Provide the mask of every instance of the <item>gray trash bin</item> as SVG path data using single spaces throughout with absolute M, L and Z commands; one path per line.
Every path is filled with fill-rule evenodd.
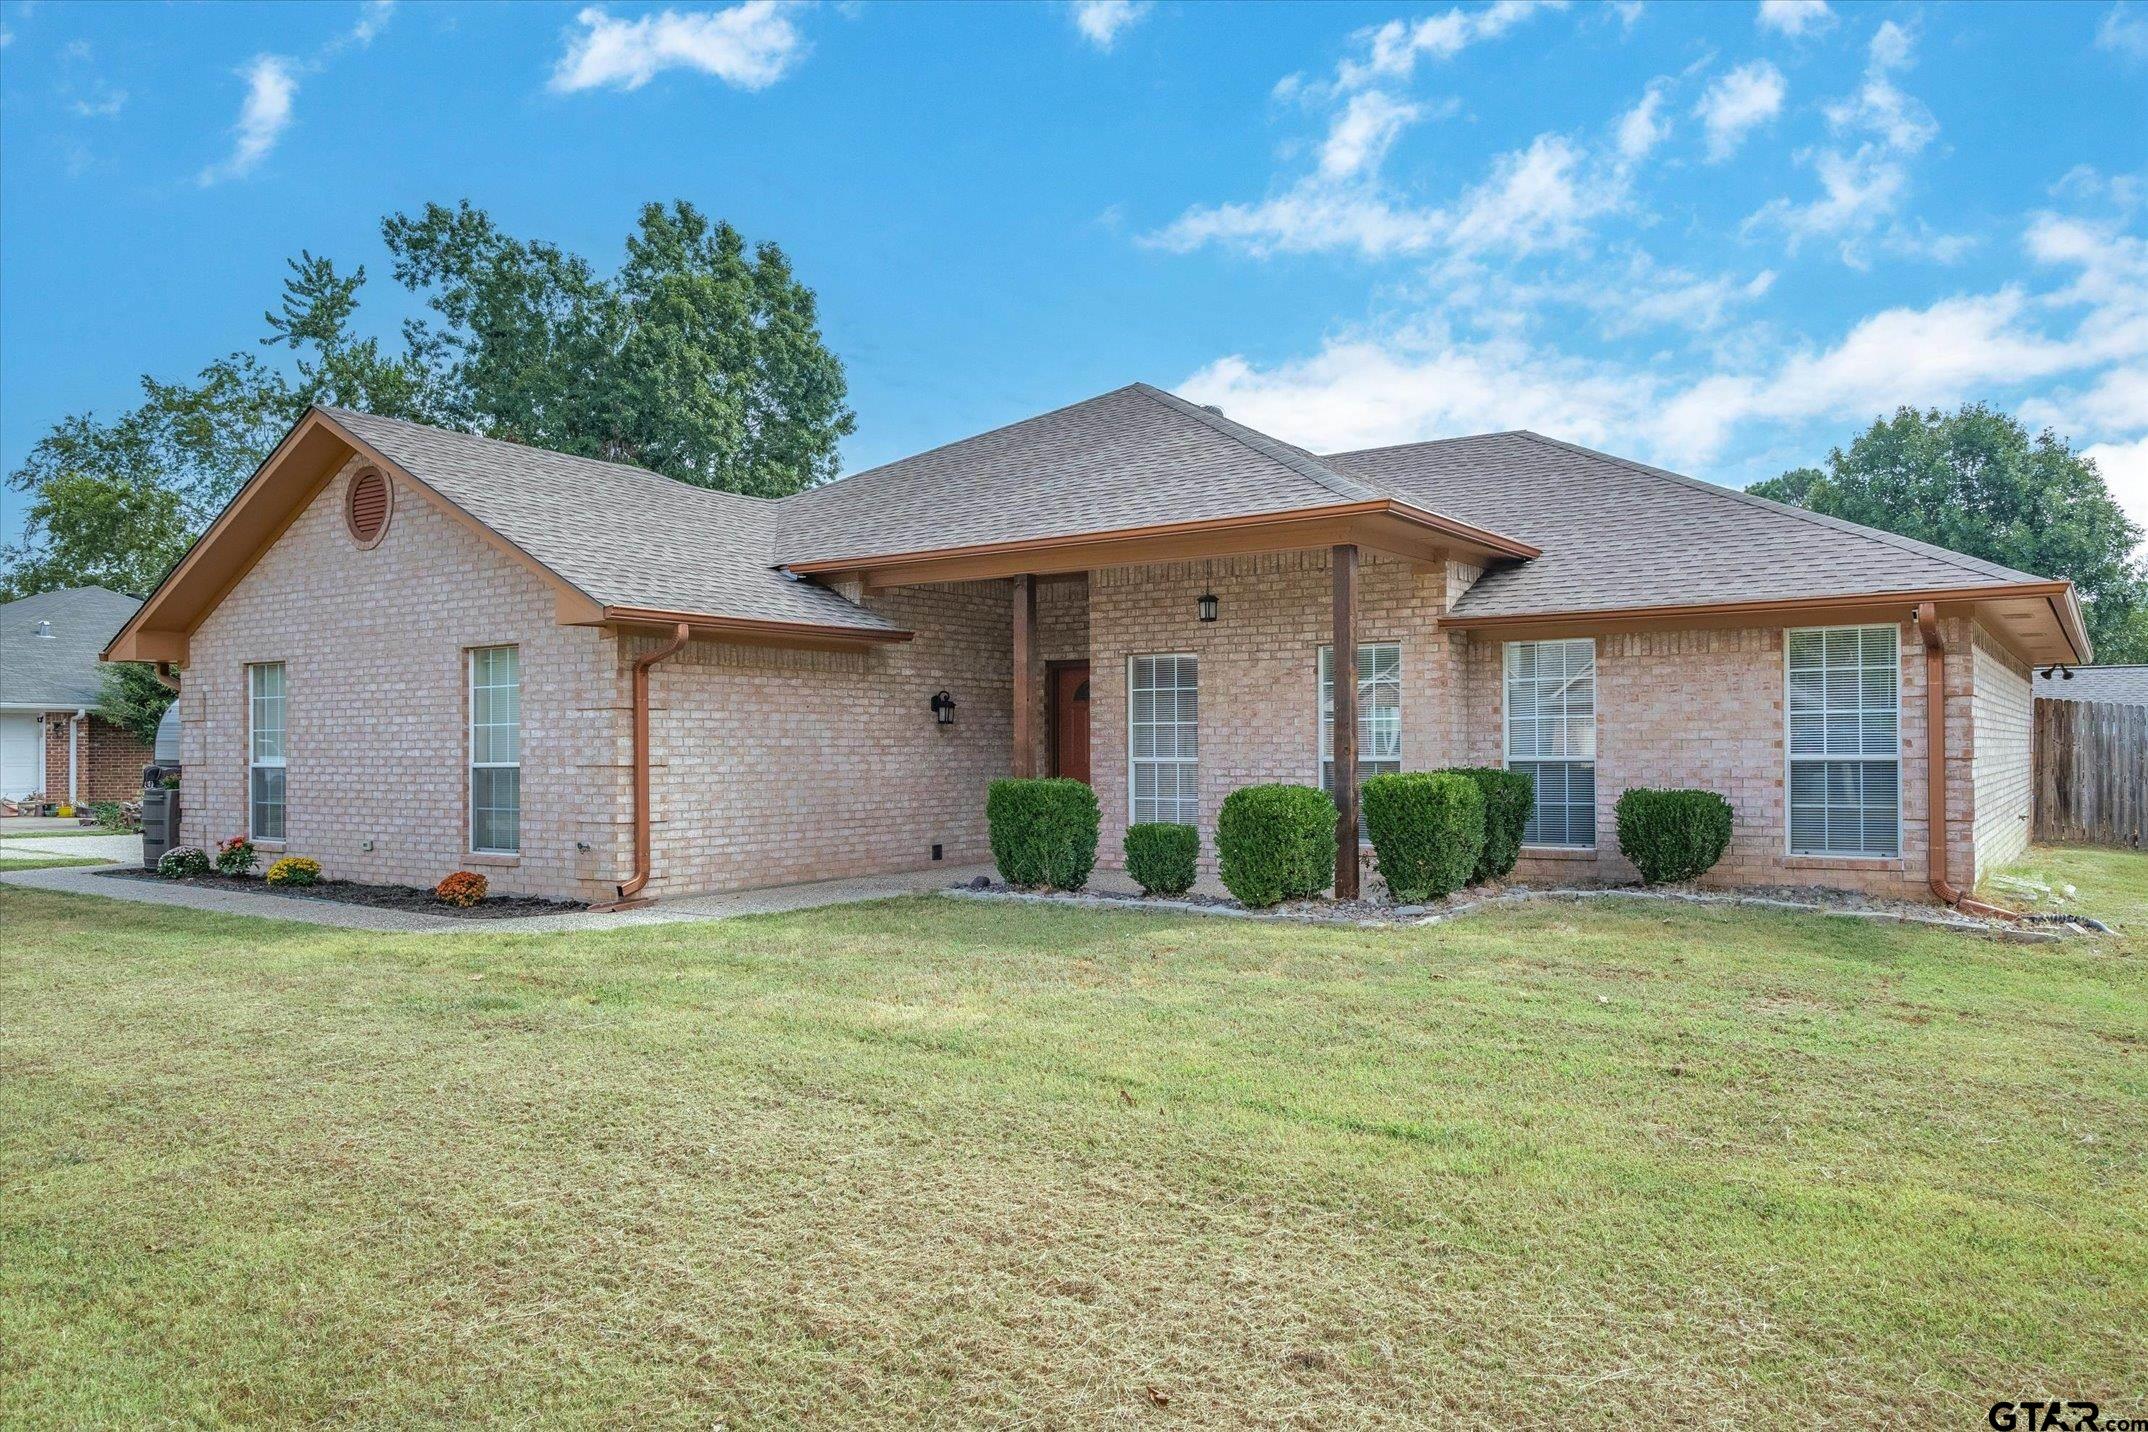
M 164 853 L 179 842 L 180 793 L 177 789 L 152 788 L 142 791 L 142 856 L 144 869 L 153 871 Z

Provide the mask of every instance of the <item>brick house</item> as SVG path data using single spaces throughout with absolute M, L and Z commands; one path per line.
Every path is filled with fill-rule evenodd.
M 139 795 L 142 767 L 151 758 L 151 746 L 95 713 L 101 687 L 100 652 L 141 605 L 138 598 L 95 586 L 49 591 L 0 605 L 0 798 L 14 803 L 34 794 L 56 803 L 132 800 Z
M 984 787 L 1005 772 L 1070 774 L 1093 782 L 1105 812 L 1107 865 L 1129 820 L 1183 820 L 1210 834 L 1222 798 L 1252 781 L 1333 782 L 1333 772 L 1504 763 L 1535 772 L 1538 792 L 1522 873 L 1624 878 L 1610 808 L 1629 785 L 1705 785 L 1732 799 L 1737 829 L 1717 882 L 1833 885 L 1952 900 L 2027 841 L 2031 666 L 2087 661 L 2088 644 L 2072 587 L 1520 431 L 1319 457 L 1142 384 L 776 501 L 713 492 L 633 469 L 336 409 L 310 411 L 118 636 L 106 655 L 183 667 L 185 837 L 203 844 L 242 829 L 353 879 L 429 884 L 456 867 L 486 868 L 499 889 L 612 902 L 984 859 Z

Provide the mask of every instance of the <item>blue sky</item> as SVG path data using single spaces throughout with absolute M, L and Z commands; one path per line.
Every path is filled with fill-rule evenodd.
M 844 450 L 851 470 L 1144 378 L 1319 451 L 1523 425 L 1737 485 L 1810 460 L 1894 405 L 1997 401 L 2090 447 L 2127 503 L 2148 523 L 2148 5 L 1502 4 L 1488 6 L 1143 4 L 592 6 L 393 4 L 78 5 L 0 2 L 0 462 L 11 468 L 55 418 L 130 404 L 140 373 L 176 378 L 258 338 L 288 257 L 305 248 L 375 274 L 360 321 L 387 335 L 407 312 L 378 239 L 384 213 L 469 198 L 517 233 L 556 240 L 609 266 L 640 203 L 682 197 L 785 249 L 821 299 L 826 336 L 847 364 L 859 428 Z

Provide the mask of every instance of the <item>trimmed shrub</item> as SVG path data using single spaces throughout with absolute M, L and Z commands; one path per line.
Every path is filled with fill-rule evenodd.
M 484 874 L 470 871 L 456 871 L 447 876 L 434 888 L 434 898 L 441 903 L 460 908 L 470 908 L 485 899 L 490 886 Z
M 1485 832 L 1483 849 L 1469 883 L 1474 884 L 1506 877 L 1512 872 L 1518 860 L 1525 829 L 1533 809 L 1534 779 L 1529 773 L 1497 767 L 1452 768 L 1448 773 L 1465 776 L 1477 784 L 1484 798 Z
M 1095 865 L 1100 829 L 1100 809 L 1093 789 L 1086 783 L 1069 779 L 995 779 L 988 789 L 987 814 L 992 854 L 1001 878 L 1011 885 L 1077 891 L 1086 883 Z
M 1467 775 L 1450 772 L 1415 772 L 1381 775 L 1366 779 L 1361 787 L 1366 823 L 1381 873 L 1396 903 L 1412 904 L 1444 896 L 1466 884 L 1477 867 L 1486 841 L 1485 796 L 1477 783 Z
M 1193 825 L 1155 822 L 1130 825 L 1123 838 L 1127 873 L 1149 895 L 1179 895 L 1190 889 L 1196 877 L 1199 848 L 1198 830 Z
M 276 861 L 268 867 L 264 877 L 267 884 L 282 886 L 309 886 L 317 883 L 321 875 L 321 866 L 317 861 L 307 857 L 287 856 Z
M 228 877 L 241 877 L 251 872 L 258 862 L 258 854 L 255 846 L 246 835 L 237 835 L 219 844 L 214 862 L 218 872 Z
M 1227 796 L 1218 815 L 1216 838 L 1220 878 L 1233 896 L 1249 908 L 1266 908 L 1287 899 L 1312 898 L 1328 888 L 1334 878 L 1337 854 L 1337 812 L 1331 797 L 1317 788 L 1285 783 L 1244 787 Z
M 174 846 L 165 851 L 156 864 L 156 874 L 169 879 L 191 878 L 207 874 L 212 869 L 209 854 L 199 847 L 185 846 Z
M 1635 789 L 1625 790 L 1616 805 L 1616 823 L 1621 852 L 1638 868 L 1646 884 L 1692 880 L 1716 865 L 1727 848 L 1733 831 L 1733 807 L 1723 795 L 1703 789 Z

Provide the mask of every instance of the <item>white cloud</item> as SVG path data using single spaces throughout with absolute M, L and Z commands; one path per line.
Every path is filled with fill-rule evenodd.
M 1693 111 L 1706 128 L 1708 156 L 1713 163 L 1730 158 L 1749 131 L 1781 114 L 1788 86 L 1779 69 L 1765 60 L 1751 62 L 1727 73 L 1710 85 Z
M 1798 38 L 1830 28 L 1837 20 L 1826 0 L 1761 0 L 1756 21 L 1763 29 L 1771 29 L 1793 38 Z
M 1659 79 L 1649 85 L 1642 99 L 1620 119 L 1616 132 L 1617 146 L 1622 157 L 1629 161 L 1637 161 L 1647 155 L 1669 133 L 1670 121 L 1661 113 L 1668 83 Z
M 99 85 L 93 97 L 73 100 L 71 107 L 76 114 L 86 118 L 115 118 L 122 110 L 129 97 L 127 91 Z
M 1320 153 L 1320 173 L 1331 179 L 1345 178 L 1366 170 L 1378 168 L 1397 136 L 1424 113 L 1419 106 L 1396 99 L 1381 91 L 1368 91 L 1354 95 L 1336 117 Z
M 1392 20 L 1380 26 L 1358 32 L 1355 38 L 1364 50 L 1362 58 L 1347 58 L 1337 67 L 1336 84 L 1346 91 L 1375 83 L 1405 80 L 1411 76 L 1420 57 L 1449 60 L 1473 44 L 1495 38 L 1541 11 L 1566 9 L 1567 0 L 1498 0 L 1495 4 L 1471 10 L 1456 8 L 1411 22 Z
M 576 14 L 579 33 L 571 31 L 550 81 L 551 90 L 570 93 L 600 87 L 636 90 L 667 69 L 684 68 L 711 75 L 739 89 L 758 90 L 778 82 L 805 54 L 805 43 L 786 12 L 772 0 L 749 0 L 725 9 L 681 13 L 670 9 L 630 21 L 616 19 L 594 6 Z
M 1867 266 L 1873 241 L 1896 253 L 1948 262 L 1958 259 L 1976 241 L 1969 236 L 1934 232 L 1926 224 L 1906 224 L 1899 219 L 1911 188 L 1907 160 L 1928 146 L 1939 130 L 1928 108 L 1894 84 L 1893 74 L 1911 63 L 1913 44 L 1911 33 L 1891 20 L 1882 23 L 1869 43 L 1867 64 L 1858 90 L 1823 107 L 1824 116 L 1838 143 L 1802 151 L 1798 161 L 1812 168 L 1822 187 L 1820 196 L 1802 203 L 1778 197 L 1748 219 L 1746 227 L 1780 227 L 1794 252 L 1804 240 L 1835 241 L 1842 260 L 1855 267 Z
M 1163 229 L 1143 238 L 1143 244 L 1184 253 L 1212 244 L 1238 249 L 1252 256 L 1352 251 L 1370 259 L 1422 252 L 1434 246 L 1447 224 L 1440 211 L 1397 205 L 1364 186 L 1336 186 L 1311 177 L 1260 203 L 1193 207 Z
M 2097 47 L 2133 60 L 2148 59 L 2148 15 L 2135 0 L 2117 0 L 2100 20 L 2096 35 Z
M 358 20 L 349 33 L 349 40 L 361 46 L 367 46 L 385 28 L 392 16 L 395 0 L 365 0 Z
M 1101 50 L 1110 50 L 1121 33 L 1142 19 L 1151 8 L 1149 0 L 1073 0 L 1072 13 L 1077 28 L 1085 40 Z
M 1587 235 L 1587 221 L 1617 208 L 1624 198 L 1624 186 L 1618 176 L 1593 169 L 1582 149 L 1560 135 L 1539 135 L 1527 150 L 1499 156 L 1489 179 L 1465 194 L 1448 235 L 1449 245 L 1465 254 L 1495 249 L 1504 256 L 1524 255 L 1542 249 L 1572 247 Z
M 247 95 L 235 128 L 232 153 L 223 161 L 202 170 L 198 181 L 205 186 L 251 173 L 272 150 L 293 119 L 293 102 L 299 85 L 292 62 L 283 56 L 259 55 L 243 73 L 247 81 Z
M 2128 442 L 2095 443 L 2081 449 L 2082 455 L 2093 460 L 2115 499 L 2137 525 L 2148 531 L 2148 436 Z M 2136 551 L 2148 555 L 2148 538 Z
M 1455 331 L 1448 312 L 1376 334 L 1352 333 L 1330 339 L 1312 356 L 1262 367 L 1234 354 L 1190 375 L 1181 390 L 1287 440 L 1325 451 L 1524 425 L 1687 467 L 1716 460 L 1737 433 L 1757 426 L 1794 434 L 1813 422 L 1858 423 L 1903 404 L 1946 407 L 1974 399 L 2006 400 L 2055 380 L 2085 380 L 2085 389 L 2062 397 L 2063 414 L 2035 401 L 2016 400 L 2023 417 L 2094 437 L 2127 472 L 2139 472 L 2138 438 L 2148 431 L 2148 242 L 2111 228 L 2045 215 L 2024 238 L 2031 259 L 2072 271 L 2067 282 L 2039 292 L 2017 285 L 1869 314 L 1831 343 L 1780 346 L 1733 361 L 1587 358 L 1511 329 L 1479 336 Z M 1659 270 L 1640 258 L 1627 288 L 1656 288 L 1668 305 L 1736 299 L 1721 282 Z M 1763 274 L 1747 283 L 1757 294 L 1773 276 Z M 1618 274 L 1598 286 L 1624 293 Z
M 1630 33 L 1641 17 L 1645 8 L 1643 0 L 1610 0 L 1609 8 L 1620 23 L 1622 32 Z

